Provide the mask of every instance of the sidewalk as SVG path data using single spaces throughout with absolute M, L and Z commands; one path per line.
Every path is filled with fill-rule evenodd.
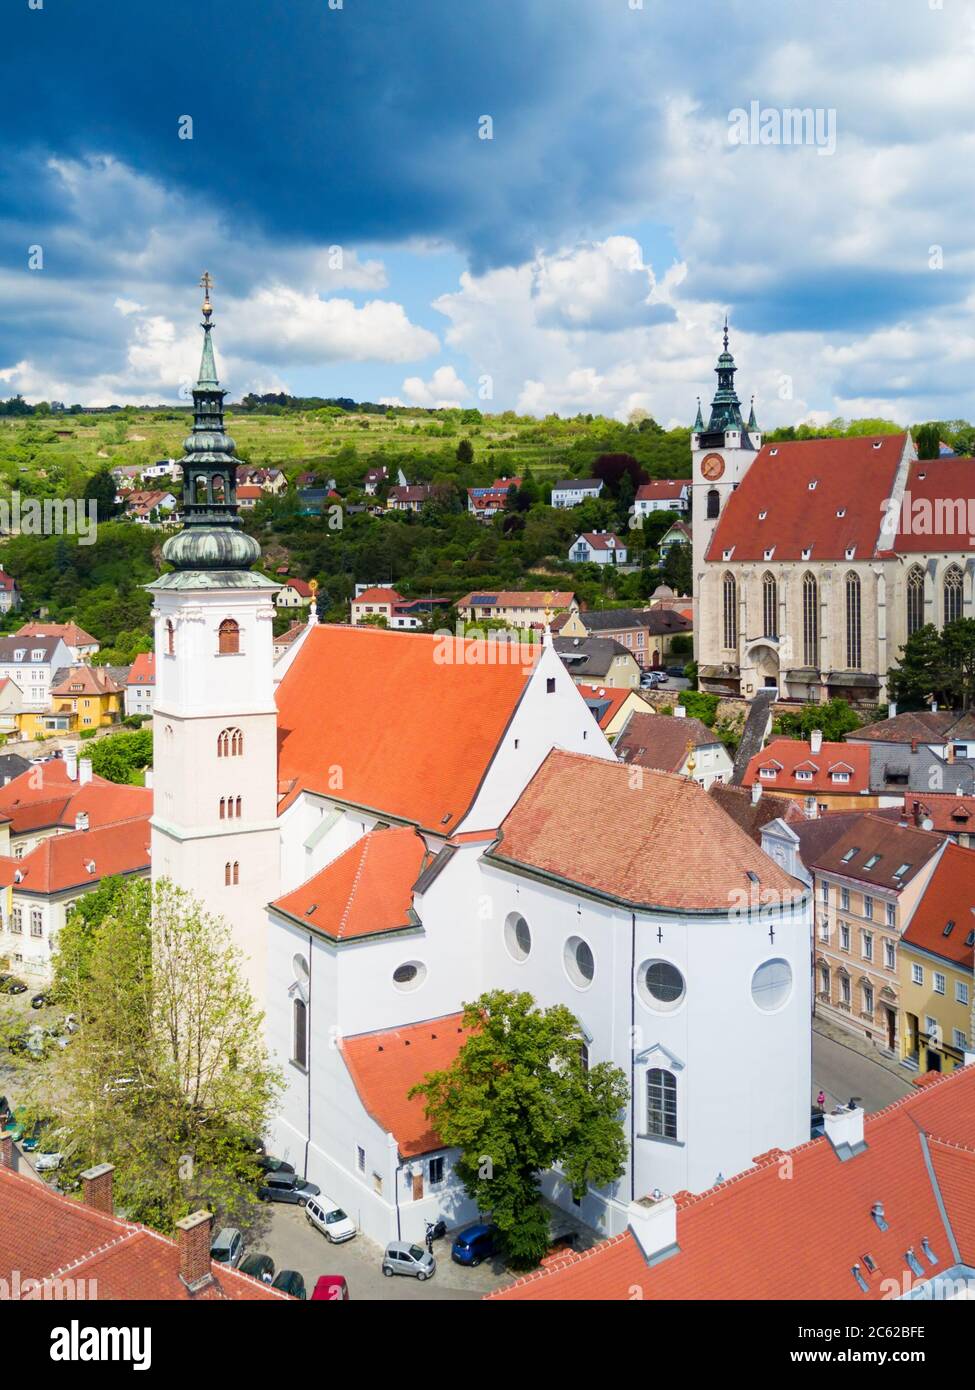
M 865 1039 L 820 1016 L 813 1018 L 813 1030 L 823 1036 L 838 1044 L 883 1067 L 903 1081 L 909 1081 L 913 1074 L 910 1070 L 900 1065 L 897 1059 L 883 1053 L 876 1047 Z

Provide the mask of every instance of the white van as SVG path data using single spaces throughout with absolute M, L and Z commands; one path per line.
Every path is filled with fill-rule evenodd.
M 308 1199 L 305 1205 L 305 1213 L 310 1223 L 322 1232 L 331 1243 L 338 1243 L 353 1238 L 357 1233 L 356 1225 L 332 1199 L 323 1194 L 317 1197 Z

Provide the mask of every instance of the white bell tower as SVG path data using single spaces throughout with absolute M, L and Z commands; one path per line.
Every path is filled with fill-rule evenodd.
M 277 720 L 273 688 L 273 597 L 279 586 L 250 568 L 261 557 L 258 543 L 241 531 L 235 496 L 237 462 L 234 441 L 223 431 L 223 393 L 217 381 L 211 339 L 210 278 L 204 275 L 204 346 L 199 378 L 194 390 L 194 423 L 183 457 L 185 528 L 163 545 L 163 557 L 173 568 L 148 587 L 153 596 L 157 682 L 154 712 L 154 811 L 152 819 L 152 880 L 167 878 L 194 895 L 211 912 L 226 919 L 247 962 L 247 977 L 259 1005 L 265 999 L 265 904 L 278 894 L 280 866 L 277 802 Z

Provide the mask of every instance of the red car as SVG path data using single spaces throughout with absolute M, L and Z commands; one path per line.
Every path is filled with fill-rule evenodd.
M 311 1297 L 312 1301 L 318 1300 L 337 1301 L 348 1301 L 350 1297 L 348 1285 L 346 1278 L 340 1275 L 322 1275 L 317 1281 Z

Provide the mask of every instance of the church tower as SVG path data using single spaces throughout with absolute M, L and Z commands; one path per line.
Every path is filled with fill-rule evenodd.
M 165 542 L 161 554 L 172 569 L 152 583 L 157 682 L 154 715 L 154 813 L 152 819 L 152 871 L 154 882 L 166 877 L 193 894 L 211 912 L 226 919 L 247 961 L 248 980 L 259 1004 L 265 999 L 265 904 L 275 896 L 279 882 L 279 831 L 277 817 L 277 720 L 272 680 L 274 595 L 278 586 L 251 568 L 261 558 L 258 542 L 243 533 L 237 511 L 235 442 L 224 431 L 223 400 L 213 353 L 209 274 L 204 274 L 203 349 L 198 381 L 193 389 L 194 421 L 182 461 L 185 527 Z
M 753 397 L 749 421 L 744 423 L 734 380 L 737 368 L 729 347 L 729 331 L 726 317 L 723 338 L 723 350 L 718 358 L 715 370 L 718 382 L 707 425 L 703 423 L 700 402 L 691 437 L 692 463 L 693 596 L 698 601 L 705 556 L 726 501 L 742 479 L 756 453 L 762 447 L 762 436 L 756 423 Z M 695 656 L 700 616 L 698 604 L 695 626 Z

